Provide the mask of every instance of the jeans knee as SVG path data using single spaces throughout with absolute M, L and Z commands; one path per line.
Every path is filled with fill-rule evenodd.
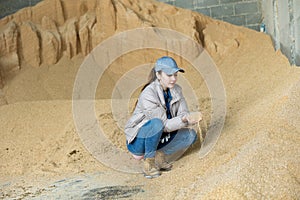
M 154 118 L 150 120 L 152 125 L 152 127 L 155 131 L 156 132 L 162 132 L 164 128 L 164 125 L 162 120 L 158 118 Z

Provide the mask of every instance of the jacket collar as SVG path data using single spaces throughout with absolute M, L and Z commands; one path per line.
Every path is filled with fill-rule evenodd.
M 157 78 L 154 82 L 156 90 L 157 90 L 158 96 L 163 105 L 165 105 L 164 95 L 163 94 L 163 88 Z M 170 89 L 170 91 L 172 98 L 171 104 L 177 101 L 178 101 L 180 96 L 177 88 L 179 86 L 175 85 L 174 87 Z

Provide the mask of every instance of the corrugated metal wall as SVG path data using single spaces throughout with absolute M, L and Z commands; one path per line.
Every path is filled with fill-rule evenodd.
M 294 65 L 300 66 L 300 11 L 299 13 L 300 7 L 300 0 L 262 0 L 262 10 L 264 21 L 266 25 L 266 32 L 272 36 L 274 44 L 276 50 L 280 49 L 288 58 L 291 64 Z
M 258 30 L 260 26 L 262 19 L 260 0 L 157 0 L 163 2 L 180 7 L 190 9 L 201 13 L 213 18 L 228 22 L 233 24 L 246 27 L 251 29 Z
M 31 6 L 33 6 L 42 0 L 0 0 L 0 18 L 2 18 L 6 16 L 14 13 L 20 9 L 26 7 Z

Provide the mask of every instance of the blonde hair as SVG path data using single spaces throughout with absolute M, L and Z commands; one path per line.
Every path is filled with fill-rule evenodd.
M 150 72 L 148 76 L 148 82 L 142 87 L 141 91 L 142 91 L 150 84 L 157 79 L 156 74 L 155 68 L 153 67 Z
M 146 87 L 157 79 L 155 68 L 156 67 L 153 67 L 150 72 L 148 76 L 148 81 L 142 88 L 140 92 L 142 92 Z M 133 106 L 133 111 L 131 112 L 133 112 L 137 105 L 138 101 L 138 99 L 135 103 L 134 108 Z M 161 72 L 162 71 L 157 72 L 160 74 Z

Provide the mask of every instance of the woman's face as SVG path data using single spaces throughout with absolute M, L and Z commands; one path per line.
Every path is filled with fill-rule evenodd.
M 177 81 L 177 72 L 171 75 L 168 75 L 162 71 L 161 73 L 157 73 L 157 76 L 160 81 L 161 84 L 164 90 L 166 90 L 168 88 L 173 88 L 175 84 Z

